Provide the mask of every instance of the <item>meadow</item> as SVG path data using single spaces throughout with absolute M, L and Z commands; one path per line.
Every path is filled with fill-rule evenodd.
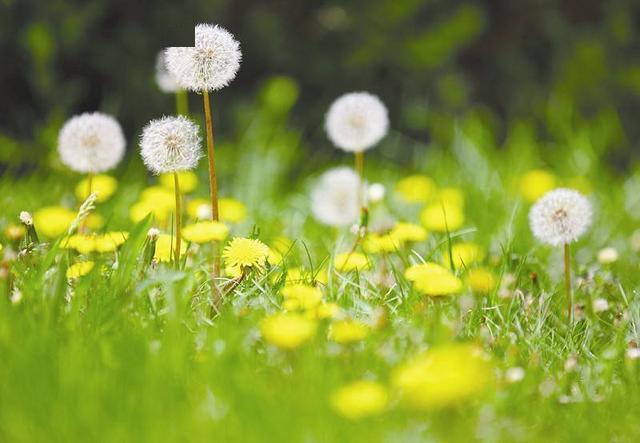
M 140 129 L 138 138 L 125 140 L 127 154 L 100 156 L 95 149 L 113 145 L 114 131 L 105 142 L 81 137 L 68 142 L 60 129 L 52 167 L 39 166 L 27 172 L 6 170 L 0 179 L 0 239 L 2 257 L 0 280 L 0 441 L 446 441 L 638 441 L 639 435 L 640 330 L 638 197 L 639 175 L 620 173 L 607 162 L 608 151 L 625 136 L 616 114 L 606 110 L 582 117 L 561 97 L 549 98 L 543 140 L 528 121 L 514 122 L 503 139 L 483 110 L 475 109 L 460 118 L 433 117 L 434 136 L 428 143 L 395 130 L 382 102 L 365 102 L 353 118 L 328 111 L 326 142 L 309 147 L 303 130 L 323 131 L 324 121 L 304 130 L 290 122 L 300 92 L 295 80 L 282 76 L 270 78 L 234 122 L 232 137 L 215 138 L 218 211 L 212 211 L 208 111 L 212 108 L 214 124 L 224 110 L 216 107 L 216 90 L 231 83 L 235 70 L 228 65 L 205 65 L 216 75 L 190 78 L 197 84 L 176 89 L 175 126 Z M 558 187 L 577 190 L 593 214 L 578 220 L 585 228 L 561 244 L 570 244 L 568 270 L 562 247 L 546 244 L 532 232 L 531 207 Z M 348 143 L 372 132 L 369 146 Z

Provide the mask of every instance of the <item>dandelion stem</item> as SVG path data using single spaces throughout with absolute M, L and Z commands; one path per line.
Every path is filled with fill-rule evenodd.
M 188 110 L 188 96 L 186 90 L 179 90 L 175 92 L 176 104 L 176 111 L 178 115 L 188 116 L 189 111 Z
M 210 189 L 211 207 L 212 221 L 219 221 L 218 202 L 218 197 L 217 180 L 215 167 L 214 146 L 214 135 L 211 108 L 208 91 L 204 89 L 203 94 L 204 108 L 207 138 L 208 158 L 209 171 Z M 216 288 L 215 279 L 220 274 L 220 258 L 218 252 L 217 242 L 214 241 L 212 245 L 214 257 L 213 260 L 213 271 L 212 280 L 213 302 L 216 306 L 220 296 Z
M 564 264 L 565 284 L 565 288 L 568 305 L 568 316 L 569 324 L 573 323 L 573 297 L 571 281 L 570 256 L 570 247 L 568 243 L 564 243 Z
M 174 180 L 175 202 L 175 226 L 176 238 L 175 261 L 176 267 L 179 267 L 181 247 L 181 196 L 179 184 L 179 180 L 178 173 L 174 171 Z
M 93 190 L 93 178 L 94 174 L 90 172 L 87 175 L 87 197 L 91 195 Z M 87 229 L 86 225 L 87 223 L 87 218 L 83 219 L 79 228 L 79 232 L 83 234 L 86 233 Z
M 204 90 L 203 93 L 206 128 L 207 138 L 208 158 L 209 172 L 210 188 L 211 208 L 213 221 L 219 221 L 218 206 L 218 194 L 214 152 L 214 134 L 213 129 L 212 116 L 208 91 Z
M 363 187 L 364 179 L 364 151 L 356 151 L 355 154 L 355 168 L 358 175 L 360 179 L 360 184 L 358 192 L 358 203 L 363 209 L 365 205 L 364 198 L 364 191 Z

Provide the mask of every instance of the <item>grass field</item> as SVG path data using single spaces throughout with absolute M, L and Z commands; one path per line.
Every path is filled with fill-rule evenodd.
M 369 234 L 355 249 L 366 260 L 354 269 L 335 259 L 356 241 L 350 228 L 328 228 L 313 219 L 309 195 L 320 174 L 332 166 L 353 164 L 352 156 L 304 136 L 287 118 L 295 99 L 295 83 L 279 78 L 237 120 L 237 127 L 217 142 L 220 196 L 233 200 L 223 217 L 231 233 L 218 244 L 189 242 L 181 263 L 151 260 L 150 227 L 172 235 L 171 187 L 158 192 L 158 179 L 147 174 L 139 158 L 136 138 L 128 141 L 129 155 L 114 173 L 118 187 L 110 198 L 97 204 L 83 228 L 93 232 L 128 232 L 125 243 L 102 252 L 69 248 L 65 233 L 81 202 L 74 189 L 83 177 L 61 168 L 52 143 L 51 155 L 29 172 L 8 170 L 0 178 L 2 277 L 0 284 L 0 442 L 62 441 L 530 441 L 638 441 L 640 315 L 637 218 L 640 214 L 637 175 L 624 176 L 607 165 L 608 152 L 620 135 L 615 115 L 605 112 L 592 119 L 549 115 L 547 136 L 541 139 L 525 123 L 506 128 L 504 137 L 477 111 L 460 118 L 441 118 L 429 144 L 393 131 L 365 157 L 366 179 L 385 185 L 385 198 L 369 204 Z M 528 213 L 533 201 L 555 185 L 575 188 L 587 195 L 595 210 L 591 228 L 572 248 L 575 321 L 568 322 L 562 267 L 562 250 L 539 244 L 529 230 Z M 256 237 L 271 248 L 268 264 L 249 270 L 241 280 L 221 272 L 214 280 L 224 296 L 218 315 L 212 315 L 211 259 L 234 237 Z M 422 261 L 440 264 L 456 287 L 424 293 L 404 273 Z M 400 221 L 428 228 L 426 238 L 388 246 L 383 234 Z M 432 204 L 457 208 L 464 218 L 452 229 L 441 229 L 422 210 Z M 208 196 L 206 161 L 200 161 L 195 187 L 184 195 L 185 206 Z M 40 242 L 30 241 L 18 217 L 21 211 L 31 212 Z M 65 216 L 41 214 L 42 207 L 66 207 Z M 88 260 L 94 265 L 86 272 L 70 266 Z M 457 261 L 460 243 L 474 252 Z M 429 283 L 447 286 L 436 274 Z M 185 227 L 195 222 L 187 209 Z M 152 198 L 142 196 L 153 185 Z

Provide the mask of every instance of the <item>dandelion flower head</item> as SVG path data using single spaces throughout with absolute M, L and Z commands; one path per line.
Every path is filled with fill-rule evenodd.
M 269 247 L 257 239 L 243 238 L 236 237 L 231 240 L 224 249 L 222 256 L 227 267 L 238 268 L 254 268 L 261 269 L 265 266 L 269 252 Z
M 201 155 L 201 140 L 198 126 L 186 117 L 181 116 L 175 117 L 171 116 L 151 121 L 144 129 L 140 140 L 141 154 L 143 160 L 148 169 L 155 174 L 189 170 L 195 168 Z
M 166 65 L 169 72 L 181 87 L 197 92 L 218 90 L 228 85 L 235 77 L 239 69 L 242 56 L 239 43 L 229 31 L 217 25 L 200 24 L 195 27 L 195 47 L 171 47 L 166 50 Z
M 100 173 L 114 168 L 121 160 L 125 151 L 126 141 L 120 125 L 113 117 L 99 112 L 94 112 L 74 116 L 65 123 L 58 135 L 58 150 L 62 162 L 71 169 L 80 173 Z
M 311 203 L 312 211 L 316 219 L 322 223 L 331 226 L 347 226 L 356 222 L 360 214 L 359 193 L 359 188 L 361 184 L 359 176 L 353 169 L 346 167 L 338 167 L 325 172 L 320 178 L 318 182 L 313 189 L 311 195 Z
M 534 204 L 529 213 L 530 226 L 534 236 L 544 243 L 554 246 L 571 243 L 575 241 L 586 232 L 592 221 L 592 209 L 589 200 L 576 190 L 559 188 L 547 193 Z
M 158 53 L 156 60 L 156 68 L 155 79 L 158 86 L 161 91 L 165 93 L 174 93 L 179 91 L 183 89 L 172 74 L 168 71 L 166 64 L 166 55 L 164 49 Z
M 387 134 L 389 123 L 387 109 L 382 101 L 376 96 L 366 92 L 352 92 L 341 96 L 332 103 L 326 116 L 325 127 L 328 136 L 335 146 L 347 152 L 359 152 L 367 150 L 377 144 Z

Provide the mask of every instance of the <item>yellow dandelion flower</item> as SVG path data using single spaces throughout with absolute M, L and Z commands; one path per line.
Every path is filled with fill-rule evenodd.
M 87 274 L 92 270 L 94 266 L 94 262 L 90 261 L 86 261 L 84 262 L 79 262 L 72 265 L 67 269 L 66 274 L 67 278 L 72 279 L 76 279 Z
M 458 243 L 451 246 L 451 255 L 455 268 L 468 267 L 474 263 L 480 262 L 485 259 L 486 253 L 484 248 L 477 244 L 468 242 L 469 243 Z M 450 259 L 448 251 L 443 254 L 442 260 L 445 266 L 450 266 Z
M 96 202 L 100 203 L 106 201 L 117 191 L 118 183 L 116 179 L 108 175 L 99 174 L 92 177 L 91 192 L 97 194 Z M 75 195 L 79 201 L 84 201 L 88 196 L 89 189 L 88 178 L 85 178 L 78 183 L 75 189 Z
M 192 171 L 180 171 L 176 174 L 178 174 L 180 193 L 183 194 L 187 194 L 193 192 L 197 188 L 198 182 L 198 178 L 196 174 Z M 159 181 L 160 185 L 168 189 L 173 193 L 175 182 L 173 173 L 166 173 L 159 176 Z
M 364 254 L 357 252 L 344 252 L 346 253 L 337 254 L 334 259 L 334 266 L 337 271 L 344 272 L 354 271 L 356 270 L 361 271 L 366 270 L 370 268 L 370 263 L 368 259 Z
M 334 318 L 341 312 L 339 305 L 333 302 L 322 302 L 317 306 L 315 310 L 307 312 L 315 318 L 322 319 Z
M 235 199 L 229 198 L 223 198 L 218 200 L 219 210 L 219 215 L 220 221 L 232 223 L 238 223 L 242 221 L 246 218 L 247 210 L 245 205 L 241 202 Z M 202 198 L 197 198 L 190 201 L 187 205 L 187 212 L 189 216 L 195 219 L 211 219 L 211 208 L 210 201 Z
M 408 268 L 405 272 L 405 278 L 412 282 L 417 291 L 426 295 L 433 296 L 444 296 L 459 293 L 463 287 L 462 281 L 453 274 L 449 269 L 434 263 L 429 262 L 427 263 L 414 265 Z
M 218 201 L 219 207 L 219 214 L 221 220 L 226 221 L 233 223 L 238 223 L 242 221 L 246 218 L 247 210 L 245 205 L 241 202 L 235 199 L 231 198 L 223 198 Z
M 101 235 L 97 235 L 95 242 L 95 252 L 112 252 L 118 249 L 118 247 L 125 243 L 128 238 L 129 233 L 124 231 L 111 231 Z
M 138 223 L 150 214 L 152 214 L 154 220 L 161 224 L 166 224 L 172 209 L 167 206 L 158 206 L 148 201 L 141 201 L 131 205 L 129 212 L 129 217 L 131 221 Z
M 359 321 L 352 319 L 334 321 L 331 325 L 329 332 L 329 338 L 338 343 L 343 344 L 351 344 L 365 339 L 369 334 L 369 327 L 365 324 Z
M 154 259 L 160 262 L 169 262 L 174 258 L 176 246 L 175 241 L 175 236 L 167 234 L 162 234 L 158 236 L 156 242 Z M 187 248 L 185 244 L 181 242 L 180 254 L 181 258 L 186 252 Z
M 470 344 L 454 344 L 439 347 L 432 349 L 397 368 L 392 376 L 392 384 L 398 390 L 402 400 L 409 407 L 422 410 L 455 405 L 461 401 L 480 393 L 490 384 L 492 377 L 492 370 L 490 364 L 482 353 L 480 349 Z
M 312 309 L 319 305 L 322 299 L 322 294 L 319 288 L 302 284 L 286 285 L 282 290 L 282 294 L 285 300 L 283 307 L 287 310 L 307 310 Z
M 259 269 L 264 268 L 269 254 L 269 248 L 263 243 L 256 239 L 242 238 L 236 237 L 229 242 L 224 249 L 222 255 L 225 261 L 226 266 L 245 268 L 253 267 Z
M 401 179 L 396 185 L 395 190 L 403 200 L 409 203 L 424 203 L 431 199 L 435 195 L 436 189 L 436 183 L 430 178 L 423 175 L 413 175 Z
M 367 235 L 363 242 L 363 249 L 368 253 L 374 254 L 395 252 L 401 249 L 404 243 L 394 236 L 389 234 L 376 234 L 372 233 Z
M 162 186 L 150 186 L 143 190 L 140 197 L 140 201 L 144 201 L 150 203 L 161 206 L 173 207 L 175 203 L 175 196 L 172 190 L 166 188 Z
M 37 232 L 47 237 L 52 238 L 59 236 L 67 231 L 72 223 L 75 219 L 77 214 L 75 212 L 63 207 L 55 206 L 49 206 L 37 210 L 33 215 L 34 224 L 37 230 Z
M 377 415 L 384 411 L 388 404 L 389 400 L 389 395 L 386 388 L 379 383 L 371 381 L 361 380 L 346 385 L 338 389 L 331 395 L 330 402 L 333 409 L 340 415 L 351 420 L 357 420 L 368 416 Z
M 239 267 L 227 266 L 226 266 L 224 270 L 225 275 L 231 278 L 236 278 L 241 277 L 242 273 Z
M 484 294 L 492 292 L 496 287 L 498 283 L 498 279 L 492 271 L 486 268 L 472 268 L 468 273 L 466 278 L 468 284 L 474 292 Z
M 464 223 L 464 214 L 462 208 L 456 204 L 438 202 L 434 202 L 426 206 L 421 212 L 420 217 L 422 223 L 427 230 L 439 232 L 454 231 L 462 227 Z
M 229 230 L 227 226 L 220 222 L 207 221 L 203 221 L 185 226 L 182 231 L 183 238 L 190 242 L 201 244 L 210 242 L 223 240 L 227 237 Z
M 428 236 L 428 234 L 424 227 L 419 225 L 410 223 L 402 222 L 398 222 L 392 229 L 389 234 L 396 239 L 401 242 L 420 242 L 426 240 Z
M 309 340 L 315 335 L 317 327 L 315 321 L 300 315 L 287 313 L 282 313 L 273 315 L 262 320 L 260 327 L 262 335 L 267 342 L 282 349 L 289 350 L 296 349 Z
M 557 183 L 556 175 L 546 170 L 536 169 L 537 170 L 532 170 L 522 175 L 519 185 L 520 192 L 524 199 L 529 202 L 532 203 L 536 201 L 546 193 L 556 187 Z

